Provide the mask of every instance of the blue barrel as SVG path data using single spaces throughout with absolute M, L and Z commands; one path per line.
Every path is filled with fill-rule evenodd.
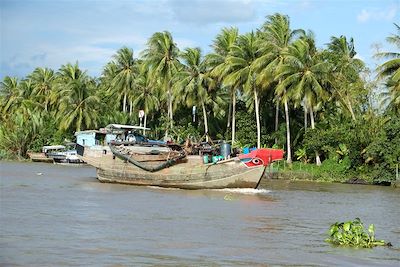
M 220 149 L 220 153 L 221 155 L 224 159 L 228 159 L 231 154 L 231 145 L 227 143 L 222 143 Z

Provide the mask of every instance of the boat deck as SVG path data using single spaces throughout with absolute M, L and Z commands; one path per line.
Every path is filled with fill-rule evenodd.
M 51 158 L 49 158 L 43 153 L 29 152 L 31 153 L 28 153 L 29 158 L 34 162 L 40 162 L 53 163 L 54 160 Z

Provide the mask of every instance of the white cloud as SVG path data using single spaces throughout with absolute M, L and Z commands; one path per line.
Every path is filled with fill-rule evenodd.
M 363 9 L 357 16 L 357 20 L 362 23 L 369 21 L 393 21 L 395 18 L 398 12 L 398 6 L 394 5 L 390 7 L 385 9 Z
M 360 14 L 357 15 L 357 20 L 360 22 L 365 22 L 369 19 L 371 15 L 367 10 L 363 9 Z

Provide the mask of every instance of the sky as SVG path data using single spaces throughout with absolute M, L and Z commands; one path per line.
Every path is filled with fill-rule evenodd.
M 397 32 L 393 23 L 400 24 L 400 0 L 146 0 L 0 0 L 0 80 L 7 76 L 25 77 L 37 67 L 46 67 L 57 70 L 64 64 L 78 62 L 80 67 L 87 71 L 89 75 L 98 77 L 106 63 L 110 61 L 117 50 L 124 46 L 132 48 L 136 58 L 145 49 L 147 40 L 156 32 L 169 31 L 180 49 L 188 47 L 200 47 L 204 53 L 212 52 L 211 45 L 217 34 L 225 27 L 236 26 L 241 34 L 257 30 L 266 20 L 266 16 L 276 13 L 289 15 L 292 29 L 301 29 L 314 31 L 318 48 L 324 48 L 332 36 L 338 37 L 342 35 L 354 38 L 357 57 L 365 61 L 368 67 L 372 69 L 376 67 L 377 61 L 373 57 L 377 50 L 384 51 L 395 51 L 395 48 L 386 43 L 385 38 Z

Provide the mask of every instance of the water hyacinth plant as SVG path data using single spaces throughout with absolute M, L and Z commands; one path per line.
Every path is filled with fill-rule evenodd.
M 356 247 L 365 248 L 371 248 L 377 246 L 391 246 L 391 243 L 387 243 L 383 240 L 375 240 L 375 229 L 374 224 L 369 225 L 367 233 L 365 230 L 363 224 L 359 218 L 357 218 L 352 221 L 342 222 L 341 223 L 337 222 L 331 225 L 329 233 L 330 233 L 330 237 L 324 241 L 331 243 L 335 245 Z

